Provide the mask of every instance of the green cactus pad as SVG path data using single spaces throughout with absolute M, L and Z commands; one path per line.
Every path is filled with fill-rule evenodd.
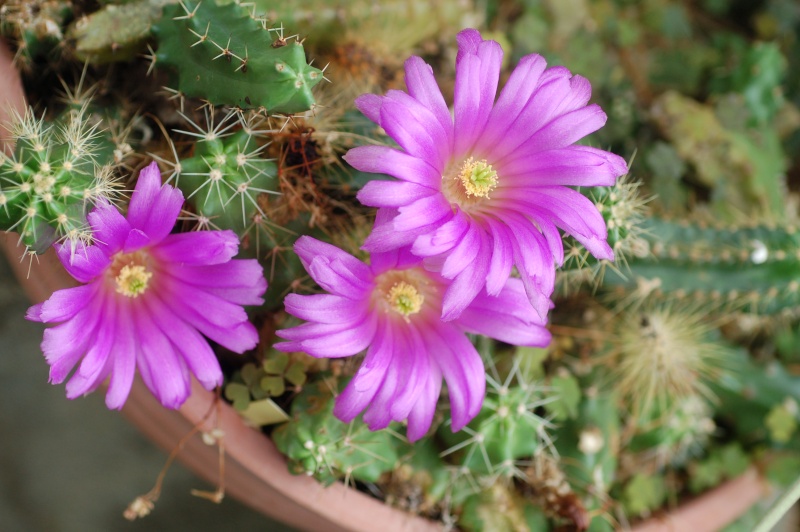
M 75 22 L 70 28 L 68 36 L 76 41 L 76 54 L 79 59 L 97 63 L 128 60 L 135 56 L 150 33 L 151 26 L 161 13 L 161 2 L 147 0 L 141 0 L 119 5 L 109 4 L 94 13 Z
M 198 97 L 213 103 L 249 108 L 263 107 L 268 113 L 298 113 L 310 109 L 315 102 L 311 90 L 323 77 L 322 71 L 307 65 L 303 46 L 297 41 L 285 41 L 265 28 L 263 21 L 254 20 L 245 8 L 236 4 L 217 5 L 212 1 L 208 0 L 200 3 L 190 1 L 165 7 L 163 19 L 152 29 L 160 41 L 156 57 L 156 67 L 172 66 L 178 75 L 178 90 L 190 97 Z

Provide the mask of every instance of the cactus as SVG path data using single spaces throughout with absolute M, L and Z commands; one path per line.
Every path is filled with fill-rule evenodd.
M 236 2 L 218 6 L 214 1 L 197 2 L 187 1 L 176 5 L 167 6 L 161 19 L 152 29 L 159 41 L 159 47 L 155 56 L 156 67 L 168 66 L 177 69 L 178 81 L 177 87 L 185 96 L 202 98 L 214 104 L 223 104 L 245 108 L 262 107 L 270 113 L 295 113 L 309 110 L 314 103 L 311 90 L 323 77 L 321 71 L 306 64 L 304 48 L 299 41 L 284 39 L 281 33 L 273 33 L 265 27 L 265 21 L 252 18 L 249 12 Z
M 0 34 L 14 39 L 17 44 L 17 52 L 14 59 L 16 65 L 25 70 L 29 69 L 35 59 L 46 56 L 63 44 L 65 24 L 72 18 L 73 8 L 71 2 L 59 0 L 12 0 L 4 3 L 0 9 Z
M 80 241 L 88 241 L 92 238 L 85 219 L 87 208 L 101 198 L 110 199 L 118 193 L 112 178 L 115 148 L 121 154 L 130 150 L 121 138 L 118 148 L 99 128 L 99 123 L 91 124 L 87 103 L 80 108 L 70 110 L 52 124 L 35 117 L 32 110 L 28 110 L 24 117 L 17 116 L 11 126 L 16 145 L 14 154 L 0 158 L 0 229 L 19 232 L 22 244 L 38 253 L 44 252 L 55 240 L 67 240 L 74 247 Z
M 212 221 L 219 228 L 232 230 L 242 236 L 255 217 L 265 215 L 258 201 L 258 195 L 262 193 L 277 193 L 277 167 L 273 161 L 260 157 L 265 145 L 258 146 L 255 136 L 243 129 L 233 132 L 229 132 L 236 124 L 234 112 L 229 112 L 215 126 L 214 119 L 214 109 L 206 110 L 206 127 L 198 126 L 183 114 L 184 119 L 194 125 L 194 131 L 176 131 L 197 138 L 193 156 L 179 160 L 170 179 L 174 179 L 176 184 L 184 193 L 187 200 L 200 215 Z
M 689 459 L 699 454 L 717 428 L 712 417 L 713 411 L 710 403 L 707 399 L 694 395 L 675 400 L 664 408 L 653 407 L 644 415 L 635 420 L 636 432 L 625 447 L 625 451 L 635 454 L 622 457 L 622 461 L 630 462 L 629 469 L 636 471 L 657 472 L 668 466 L 677 467 L 684 466 Z
M 78 58 L 95 64 L 129 60 L 139 52 L 150 33 L 152 24 L 160 18 L 163 0 L 138 0 L 119 4 L 106 4 L 97 11 L 76 21 L 68 30 L 68 37 L 76 41 L 75 50 Z
M 612 392 L 606 392 L 582 383 L 585 394 L 579 405 L 578 414 L 574 420 L 568 420 L 553 432 L 555 441 L 557 441 L 561 467 L 573 489 L 579 493 L 585 493 L 583 500 L 586 509 L 595 516 L 591 520 L 592 530 L 611 529 L 604 503 L 615 479 L 618 459 L 620 435 L 620 414 L 616 395 Z M 586 382 L 591 382 L 595 379 L 586 378 Z
M 544 451 L 552 443 L 547 431 L 553 427 L 550 422 L 535 413 L 537 408 L 552 402 L 556 398 L 551 394 L 546 394 L 549 390 L 528 380 L 520 369 L 520 357 L 515 355 L 511 369 L 503 381 L 487 375 L 488 390 L 481 411 L 462 432 L 454 434 L 443 424 L 437 433 L 450 447 L 441 454 L 445 456 L 458 452 L 451 458 L 475 475 L 500 475 L 510 478 L 518 474 L 517 461 Z
M 626 272 L 627 260 L 646 255 L 648 251 L 644 224 L 647 203 L 652 199 L 641 194 L 641 183 L 627 175 L 618 179 L 613 187 L 595 187 L 589 191 L 589 196 L 602 215 L 608 229 L 608 243 L 615 253 L 615 263 L 604 260 L 597 260 L 575 240 L 570 237 L 565 237 L 565 260 L 558 277 L 560 293 L 567 294 L 585 284 L 595 288 L 603 281 L 607 270 Z
M 398 459 L 395 438 L 390 429 L 372 432 L 358 419 L 348 424 L 344 424 L 333 416 L 333 398 L 328 387 L 329 383 L 323 380 L 308 386 L 293 400 L 291 420 L 273 432 L 273 439 L 279 450 L 289 458 L 291 471 L 297 474 L 311 474 L 326 484 L 342 477 L 347 482 L 351 479 L 375 483 L 381 475 L 393 468 Z
M 640 306 L 635 306 L 617 316 L 613 325 L 614 331 L 609 340 L 606 354 L 597 360 L 598 365 L 610 368 L 614 387 L 627 401 L 631 409 L 631 419 L 640 416 L 651 417 L 653 408 L 666 416 L 670 405 L 691 397 L 710 397 L 708 382 L 720 376 L 727 352 L 720 343 L 718 331 L 704 320 L 705 315 L 694 308 L 677 304 L 658 304 L 647 302 Z
M 652 254 L 628 260 L 629 270 L 621 275 L 611 271 L 603 280 L 606 287 L 623 287 L 625 292 L 638 291 L 640 295 L 656 294 L 679 300 L 692 300 L 718 309 L 726 306 L 756 313 L 776 313 L 797 308 L 800 303 L 800 285 L 796 279 L 800 266 L 800 237 L 796 228 L 785 224 L 755 224 L 744 227 L 712 227 L 706 224 L 682 222 L 678 223 L 652 217 L 642 225 L 642 232 Z

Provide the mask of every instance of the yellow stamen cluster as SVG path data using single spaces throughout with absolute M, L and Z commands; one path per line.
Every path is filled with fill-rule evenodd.
M 493 168 L 485 159 L 475 162 L 471 156 L 465 162 L 460 172 L 455 178 L 460 180 L 467 196 L 472 196 L 488 198 L 490 193 L 496 186 L 498 182 L 497 172 Z
M 153 274 L 147 271 L 145 267 L 140 265 L 125 265 L 119 272 L 115 279 L 117 286 L 116 292 L 126 296 L 134 298 L 145 292 L 147 289 L 149 281 Z
M 405 317 L 419 312 L 425 299 L 414 286 L 406 282 L 402 281 L 394 284 L 390 290 L 386 297 L 392 309 Z

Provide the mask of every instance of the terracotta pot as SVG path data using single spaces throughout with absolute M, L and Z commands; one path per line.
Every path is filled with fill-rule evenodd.
M 284 458 L 271 441 L 260 432 L 247 426 L 233 408 L 224 403 L 214 407 L 215 396 L 193 381 L 191 396 L 179 411 L 165 409 L 137 378 L 122 413 L 148 437 L 164 449 L 170 450 L 198 424 L 204 432 L 216 428 L 223 430 L 226 455 L 224 484 L 228 495 L 271 517 L 303 530 L 336 531 L 411 531 L 420 532 L 440 530 L 442 525 L 388 507 L 377 500 L 339 484 L 324 487 L 310 477 L 290 475 Z M 676 510 L 634 528 L 638 532 L 675 531 L 712 532 L 739 516 L 764 495 L 764 482 L 752 469 L 741 477 L 724 485 Z M 0 243 L 26 293 L 33 302 L 40 302 L 48 298 L 53 291 L 76 285 L 60 264 L 52 250 L 39 257 L 18 261 L 23 249 L 17 246 L 17 234 L 0 234 Z M 198 434 L 186 442 L 178 458 L 195 473 L 213 484 L 218 482 L 218 452 L 216 447 L 205 444 Z M 0 39 L 0 99 L 0 124 L 5 124 L 9 105 L 21 112 L 24 108 L 24 97 L 19 77 L 11 65 L 11 54 Z M 6 130 L 0 130 L 0 143 L 7 139 Z M 204 420 L 211 409 L 217 412 Z

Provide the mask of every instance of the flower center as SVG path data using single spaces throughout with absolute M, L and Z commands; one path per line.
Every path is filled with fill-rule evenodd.
M 485 159 L 475 162 L 471 156 L 464 163 L 460 172 L 456 178 L 461 181 L 464 191 L 468 197 L 472 196 L 488 198 L 491 191 L 496 187 L 498 180 L 497 172 L 488 163 Z
M 124 265 L 115 279 L 117 286 L 116 292 L 129 297 L 136 298 L 147 290 L 148 283 L 153 274 L 147 270 L 143 265 Z
M 408 316 L 419 312 L 424 301 L 424 296 L 412 285 L 404 281 L 400 281 L 392 285 L 386 297 L 390 305 L 391 309 L 407 318 Z
M 148 267 L 150 260 L 148 255 L 140 250 L 136 252 L 128 254 L 119 253 L 115 256 L 112 264 L 108 271 L 109 278 L 113 277 L 116 285 L 116 292 L 123 295 L 131 298 L 135 298 L 147 291 L 151 279 L 153 274 Z
M 453 162 L 445 170 L 442 177 L 442 192 L 451 205 L 458 206 L 469 211 L 479 207 L 484 201 L 488 200 L 492 191 L 497 187 L 499 180 L 498 173 L 486 159 L 475 160 L 472 156 L 459 163 Z

